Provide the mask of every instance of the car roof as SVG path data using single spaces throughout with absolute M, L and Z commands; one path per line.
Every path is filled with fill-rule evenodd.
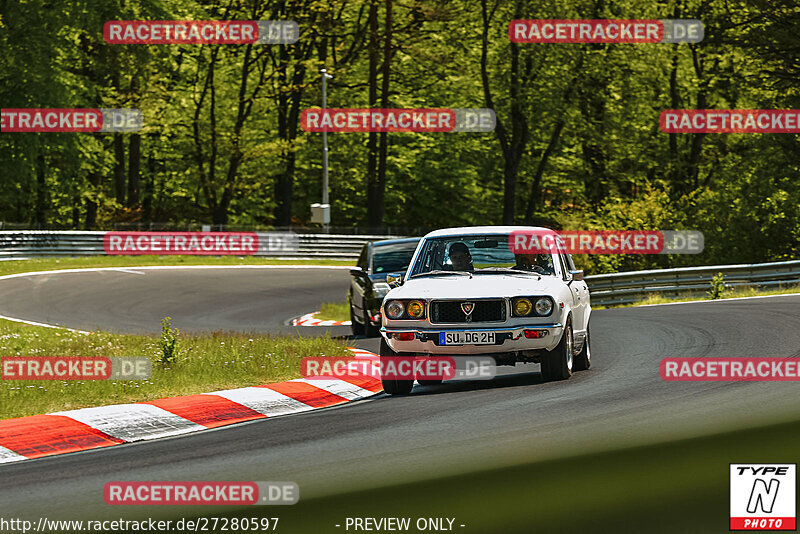
M 393 239 L 381 240 L 372 242 L 373 246 L 381 246 L 386 245 L 406 243 L 417 242 L 422 239 L 420 237 L 416 237 L 412 238 L 407 238 Z
M 475 226 L 473 227 L 465 227 L 447 228 L 433 231 L 425 235 L 424 238 L 466 235 L 479 235 L 508 234 L 517 231 L 537 231 L 552 232 L 553 230 L 545 227 L 527 226 Z

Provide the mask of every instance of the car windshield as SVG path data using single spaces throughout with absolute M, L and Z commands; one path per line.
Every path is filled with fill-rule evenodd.
M 394 243 L 375 245 L 373 251 L 373 273 L 404 272 L 410 263 L 414 252 L 419 241 L 412 242 Z
M 515 254 L 509 247 L 509 234 L 493 234 L 489 235 L 466 235 L 431 238 L 425 240 L 410 276 L 424 275 L 432 272 L 451 271 L 470 272 L 476 274 L 487 274 L 505 271 L 510 273 L 519 272 L 543 275 L 555 275 L 554 261 L 552 254 Z

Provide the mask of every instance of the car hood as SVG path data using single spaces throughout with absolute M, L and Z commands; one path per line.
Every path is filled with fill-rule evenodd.
M 434 298 L 451 299 L 459 299 L 497 297 L 510 297 L 528 295 L 554 295 L 557 289 L 564 284 L 559 278 L 552 276 L 542 276 L 539 280 L 537 277 L 525 275 L 486 274 L 484 275 L 474 275 L 471 279 L 464 275 L 446 276 L 434 276 L 407 280 L 403 285 L 390 291 L 385 299 L 404 298 L 402 299 L 415 298 L 430 299 Z

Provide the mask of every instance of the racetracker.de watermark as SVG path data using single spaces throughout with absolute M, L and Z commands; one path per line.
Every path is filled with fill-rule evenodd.
M 508 32 L 511 41 L 517 43 L 698 43 L 704 39 L 704 26 L 701 21 L 694 19 L 582 19 L 567 20 L 545 19 L 518 19 L 510 22 Z
M 15 356 L 0 358 L 0 379 L 5 380 L 148 380 L 152 374 L 152 361 L 146 357 L 29 357 Z
M 489 132 L 495 130 L 496 116 L 492 109 L 482 108 L 416 108 L 412 109 L 390 108 L 312 108 L 301 111 L 301 126 L 304 131 L 313 132 Z
M 366 375 L 389 380 L 487 380 L 496 377 L 496 363 L 493 358 L 486 356 L 460 356 L 456 358 L 445 356 L 382 356 L 379 361 L 354 357 L 306 357 L 301 360 L 301 375 L 308 379 L 338 379 L 345 380 L 362 378 Z
M 104 484 L 104 501 L 110 505 L 293 505 L 299 501 L 299 487 L 295 482 L 237 481 L 115 481 Z
M 103 240 L 105 252 L 110 255 L 226 255 L 285 254 L 297 252 L 299 245 L 299 240 L 296 234 L 289 232 L 280 233 L 232 232 L 106 232 Z
M 22 132 L 35 133 L 51 132 L 56 133 L 71 132 L 86 133 L 109 132 L 132 132 L 140 130 L 143 125 L 142 112 L 137 109 L 66 109 L 44 108 L 8 108 L 0 110 L 0 132 L 7 133 L 18 133 Z
M 796 134 L 800 133 L 800 110 L 674 110 L 663 110 L 660 115 L 660 127 L 663 133 L 791 133 Z
M 53 534 L 63 532 L 67 533 L 81 532 L 97 534 L 105 532 L 116 534 L 120 532 L 149 532 L 153 533 L 176 532 L 182 534 L 188 532 L 256 532 L 277 531 L 280 517 L 264 517 L 255 511 L 254 517 L 235 517 L 231 518 L 205 515 L 194 519 L 185 517 L 167 520 L 144 517 L 133 519 L 52 519 L 41 517 L 36 521 L 17 518 L 8 518 L 0 517 L 0 532 L 10 534 L 18 532 L 22 534 L 33 532 Z
M 792 358 L 748 357 L 734 358 L 726 358 L 705 357 L 701 358 L 665 358 L 661 360 L 659 371 L 662 379 L 668 381 L 800 381 L 800 360 Z
M 700 231 L 616 230 L 576 230 L 558 231 L 543 229 L 541 230 L 521 230 L 512 232 L 509 236 L 509 249 L 516 254 L 538 254 L 564 252 L 571 254 L 696 254 L 702 252 L 704 247 L 704 237 Z
M 208 45 L 231 44 L 293 44 L 299 40 L 299 25 L 294 21 L 271 21 L 267 20 L 255 21 L 230 20 L 204 21 L 126 21 L 116 20 L 106 22 L 103 29 L 104 40 L 109 44 L 203 44 Z

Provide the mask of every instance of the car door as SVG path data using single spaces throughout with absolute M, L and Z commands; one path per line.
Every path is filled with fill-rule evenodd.
M 365 294 L 369 289 L 368 285 L 369 281 L 368 275 L 371 244 L 367 242 L 362 249 L 356 266 L 361 269 L 364 274 L 360 276 L 351 275 L 350 300 L 354 315 L 357 317 L 364 317 L 363 306 Z
M 572 296 L 572 329 L 582 337 L 582 333 L 585 328 L 585 316 L 584 312 L 585 308 L 585 301 L 580 281 L 574 280 L 570 272 L 570 267 L 567 253 L 557 253 L 562 279 L 567 286 Z
M 581 301 L 582 319 L 580 329 L 585 330 L 588 326 L 590 310 L 590 298 L 587 281 L 583 280 L 574 280 L 571 284 L 578 289 L 578 293 Z M 573 259 L 570 254 L 565 254 L 565 258 L 569 269 L 573 271 L 577 271 Z

